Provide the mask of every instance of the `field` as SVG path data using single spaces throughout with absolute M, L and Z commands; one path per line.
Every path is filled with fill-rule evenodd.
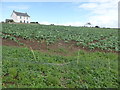
M 119 84 L 118 77 L 118 59 L 119 47 L 118 43 L 120 42 L 118 39 L 118 29 L 94 28 L 81 27 L 63 26 L 48 25 L 30 24 L 2 24 L 3 29 L 1 34 L 0 35 L 2 39 L 3 43 L 2 42 L 3 47 L 2 56 L 2 65 L 3 63 L 2 71 L 3 69 L 2 78 L 2 84 L 3 88 L 58 88 L 117 88 Z

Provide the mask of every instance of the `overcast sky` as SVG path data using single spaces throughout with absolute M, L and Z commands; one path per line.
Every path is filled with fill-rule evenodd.
M 0 11 L 2 14 L 2 16 L 0 16 L 0 21 L 2 20 L 3 22 L 6 18 L 10 18 L 10 16 L 13 10 L 15 10 L 21 12 L 27 12 L 31 17 L 31 21 L 34 21 L 45 24 L 55 24 L 66 25 L 81 26 L 85 25 L 88 21 L 89 22 L 94 26 L 97 25 L 103 27 L 118 27 L 118 1 L 120 0 L 43 0 L 45 1 L 41 0 L 2 0 L 2 3 L 1 1 L 0 5 L 2 5 L 2 12 L 0 9 Z M 56 2 L 57 1 L 59 2 Z

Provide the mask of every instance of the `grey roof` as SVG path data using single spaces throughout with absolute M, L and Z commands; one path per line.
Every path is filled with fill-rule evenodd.
M 31 17 L 26 13 L 17 12 L 13 10 L 14 13 L 18 16 L 24 16 Z

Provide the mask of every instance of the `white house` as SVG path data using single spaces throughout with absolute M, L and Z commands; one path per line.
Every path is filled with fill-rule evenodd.
M 30 23 L 30 16 L 26 13 L 17 12 L 13 10 L 12 15 L 11 16 L 14 22 L 21 23 Z

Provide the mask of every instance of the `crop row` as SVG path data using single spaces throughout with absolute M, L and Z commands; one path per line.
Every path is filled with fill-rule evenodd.
M 54 43 L 60 40 L 64 40 L 66 43 L 70 41 L 76 41 L 76 45 L 84 47 L 89 47 L 89 49 L 93 49 L 98 48 L 105 50 L 115 51 L 119 51 L 119 48 L 118 48 L 120 40 L 119 42 L 118 37 L 118 30 L 116 29 L 111 29 L 95 28 L 79 27 L 63 26 L 59 26 L 43 25 L 35 25 L 13 24 L 3 24 L 3 30 L 2 32 L 6 34 L 11 34 L 15 36 L 24 38 L 25 39 L 33 39 L 40 40 L 38 41 L 44 40 L 46 41 L 48 45 L 52 43 Z

